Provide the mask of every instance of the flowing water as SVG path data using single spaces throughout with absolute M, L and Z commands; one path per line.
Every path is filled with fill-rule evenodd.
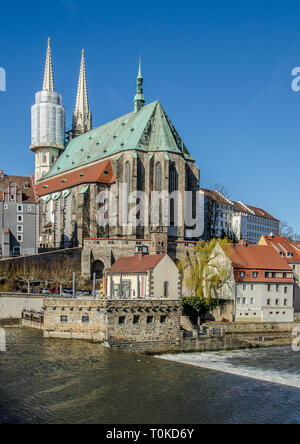
M 288 347 L 278 347 L 245 351 L 167 355 L 158 358 L 106 349 L 97 344 L 81 341 L 55 340 L 44 339 L 41 332 L 27 329 L 6 328 L 7 344 L 6 353 L 0 353 L 0 423 L 92 423 L 115 424 L 188 424 L 221 423 L 300 423 L 300 353 L 295 353 Z

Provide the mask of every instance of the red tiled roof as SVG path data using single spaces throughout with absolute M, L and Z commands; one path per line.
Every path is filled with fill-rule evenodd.
M 89 183 L 104 183 L 108 184 L 113 183 L 117 180 L 114 174 L 113 174 L 111 162 L 109 160 L 102 162 L 71 171 L 65 173 L 45 180 L 36 185 L 36 190 L 39 196 L 42 196 L 73 187 L 77 185 Z
M 255 245 L 247 247 L 228 245 L 228 254 L 233 264 L 235 280 L 242 282 L 257 282 L 280 283 L 293 283 L 293 277 L 283 278 L 276 277 L 274 278 L 266 277 L 264 272 L 283 272 L 292 273 L 292 270 L 285 259 L 280 256 L 273 247 L 265 245 Z M 245 275 L 242 279 L 240 276 L 240 271 L 244 271 Z M 251 275 L 255 271 L 259 274 L 256 278 Z
M 37 203 L 32 177 L 26 176 L 4 175 L 0 178 L 0 201 L 4 201 L 4 193 L 7 193 L 8 200 L 10 195 L 9 190 L 9 185 L 14 184 L 16 188 L 16 194 L 18 191 L 22 191 L 22 203 Z
M 247 247 L 229 245 L 228 248 L 229 256 L 232 261 L 234 267 L 238 268 L 253 269 L 278 270 L 291 271 L 291 267 L 287 264 L 286 260 L 279 255 L 273 247 L 269 246 L 259 245 L 255 245 Z
M 273 220 L 279 222 L 276 218 L 266 211 L 260 208 L 255 207 L 251 205 L 245 204 L 242 202 L 234 202 L 234 211 L 243 213 L 247 213 L 255 216 Z
M 300 247 L 299 243 L 289 241 L 286 237 L 282 236 L 262 236 L 261 243 L 265 243 L 268 245 L 273 247 L 275 251 L 277 251 L 278 255 L 283 254 L 282 257 L 286 259 L 288 263 L 300 263 Z M 293 255 L 289 257 L 288 254 L 289 252 Z
M 202 191 L 206 197 L 210 198 L 221 204 L 232 206 L 232 205 L 231 201 L 224 196 L 219 192 L 203 188 L 200 188 L 200 191 Z
M 126 257 L 119 258 L 110 269 L 109 272 L 114 273 L 141 273 L 146 272 L 155 268 L 158 263 L 167 255 L 165 254 L 155 254 L 151 255 L 135 254 L 134 256 Z

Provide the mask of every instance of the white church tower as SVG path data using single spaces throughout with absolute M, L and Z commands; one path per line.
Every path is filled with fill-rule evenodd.
M 61 95 L 54 90 L 54 86 L 50 40 L 49 37 L 48 42 L 42 92 L 41 90 L 35 94 L 35 103 L 31 109 L 31 144 L 30 148 L 35 154 L 35 181 L 38 182 L 50 169 L 52 165 L 59 156 L 65 147 L 65 123 L 66 117 Z

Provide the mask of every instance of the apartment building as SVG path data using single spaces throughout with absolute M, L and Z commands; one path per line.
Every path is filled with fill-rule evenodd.
M 275 250 L 281 257 L 285 258 L 287 262 L 291 267 L 293 271 L 295 284 L 294 287 L 294 308 L 296 313 L 300 313 L 300 244 L 296 242 L 290 241 L 285 237 L 281 236 L 262 236 L 259 242 L 259 245 L 267 245 L 272 246 Z
M 17 176 L 11 175 L 5 175 L 4 171 L 0 171 L 0 258 L 13 256 L 28 255 L 37 253 L 38 243 L 38 204 L 32 177 Z

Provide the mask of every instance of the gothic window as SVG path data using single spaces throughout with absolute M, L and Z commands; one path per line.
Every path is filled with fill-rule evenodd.
M 170 164 L 169 171 L 169 192 L 170 194 L 174 192 L 178 191 L 178 173 L 177 171 L 175 162 L 174 162 Z M 169 208 L 170 214 L 170 226 L 174 226 L 175 224 L 175 199 L 173 198 L 171 199 L 170 200 Z
M 144 191 L 145 179 L 145 169 L 143 164 L 141 160 L 139 158 L 137 165 L 137 190 L 140 191 Z
M 128 161 L 126 161 L 125 166 L 125 183 L 127 184 L 128 194 L 130 193 L 130 188 L 131 190 L 130 183 L 130 162 Z
M 162 192 L 162 167 L 160 163 L 157 163 L 155 167 L 155 190 L 160 192 L 161 190 Z
M 169 173 L 169 192 L 171 193 L 174 191 L 178 191 L 178 175 L 175 163 L 174 162 L 170 164 Z

